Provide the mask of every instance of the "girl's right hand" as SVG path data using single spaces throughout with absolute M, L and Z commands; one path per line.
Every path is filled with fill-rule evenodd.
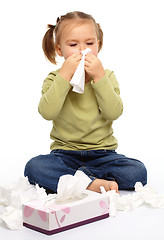
M 59 72 L 59 73 L 62 77 L 68 81 L 70 81 L 71 80 L 74 73 L 82 57 L 82 53 L 81 55 L 80 51 L 77 51 L 75 52 L 70 56 L 66 59 L 61 68 Z

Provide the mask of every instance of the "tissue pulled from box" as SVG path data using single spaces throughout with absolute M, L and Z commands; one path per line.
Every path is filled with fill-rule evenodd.
M 79 170 L 77 170 L 74 176 L 72 175 L 64 175 L 60 177 L 58 184 L 57 190 L 57 194 L 56 201 L 64 202 L 65 201 L 76 198 L 81 198 L 83 197 L 83 193 L 92 181 L 85 173 Z

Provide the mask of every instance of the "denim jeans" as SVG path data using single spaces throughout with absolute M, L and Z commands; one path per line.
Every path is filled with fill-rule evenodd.
M 46 189 L 56 192 L 59 178 L 63 175 L 68 174 L 74 175 L 77 170 L 82 170 L 93 182 L 97 177 L 98 179 L 113 180 L 117 182 L 120 190 L 130 190 L 134 189 L 135 183 L 139 181 L 144 185 L 147 183 L 147 172 L 145 167 L 143 163 L 137 160 L 129 158 L 121 154 L 117 154 L 117 152 L 113 150 L 101 150 L 79 151 L 70 151 L 64 150 L 58 149 L 60 150 L 53 150 L 50 154 L 44 155 L 40 155 L 31 159 L 26 165 L 24 174 L 28 177 L 30 184 L 38 184 Z

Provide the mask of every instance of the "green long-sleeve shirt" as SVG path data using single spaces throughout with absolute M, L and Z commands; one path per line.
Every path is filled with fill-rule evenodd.
M 51 150 L 57 149 L 72 150 L 88 150 L 109 149 L 113 150 L 117 148 L 117 140 L 113 135 L 112 122 L 122 114 L 123 108 L 122 100 L 119 95 L 120 93 L 119 86 L 114 73 L 107 69 L 105 76 L 95 83 L 91 81 L 85 84 L 85 89 L 83 94 L 79 94 L 72 91 L 72 87 L 68 81 L 61 77 L 59 70 L 50 73 L 44 81 L 42 89 L 42 97 L 39 104 L 39 111 L 43 118 L 53 121 L 53 127 L 50 136 L 53 141 L 51 145 Z

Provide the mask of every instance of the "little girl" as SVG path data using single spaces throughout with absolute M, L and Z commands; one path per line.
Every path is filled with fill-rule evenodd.
M 103 45 L 103 32 L 92 16 L 81 12 L 71 12 L 57 19 L 56 25 L 48 25 L 49 28 L 43 39 L 43 49 L 46 56 L 52 63 L 56 64 L 56 54 L 64 58 L 65 60 L 61 68 L 55 71 L 50 73 L 43 83 L 42 94 L 39 105 L 39 113 L 47 120 L 53 120 L 53 126 L 50 137 L 53 141 L 51 145 L 51 150 L 50 154 L 44 155 L 40 155 L 31 159 L 26 165 L 25 170 L 25 176 L 27 176 L 31 184 L 38 184 L 43 187 L 48 191 L 56 192 L 59 178 L 63 175 L 68 174 L 74 175 L 77 170 L 81 170 L 92 180 L 87 189 L 98 192 L 100 192 L 100 186 L 104 186 L 105 191 L 123 189 L 130 190 L 134 189 L 134 185 L 138 181 L 145 185 L 147 181 L 147 172 L 143 163 L 137 160 L 129 158 L 116 152 L 117 144 L 117 139 L 113 136 L 112 123 L 123 113 L 123 105 L 120 96 L 119 85 L 113 72 L 109 70 L 104 70 L 102 63 L 98 58 L 98 54 Z M 82 57 L 81 51 L 85 50 L 86 48 L 90 48 L 92 52 L 85 55 L 85 89 L 83 94 L 73 92 L 70 82 L 73 75 Z

